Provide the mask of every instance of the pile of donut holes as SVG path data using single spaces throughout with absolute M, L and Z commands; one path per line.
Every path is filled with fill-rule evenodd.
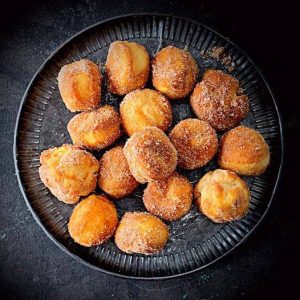
M 214 222 L 220 223 L 232 221 L 242 218 L 247 212 L 250 199 L 250 194 L 246 182 L 237 175 L 260 175 L 265 171 L 270 161 L 269 149 L 263 137 L 257 131 L 239 124 L 247 115 L 249 108 L 248 98 L 240 87 L 237 79 L 222 71 L 210 69 L 205 71 L 203 77 L 199 79 L 199 69 L 195 60 L 188 51 L 169 46 L 160 50 L 151 61 L 150 57 L 145 47 L 135 42 L 115 41 L 110 45 L 105 66 L 105 73 L 109 93 L 124 96 L 118 111 L 108 105 L 101 106 L 101 87 L 103 78 L 98 65 L 87 59 L 76 61 L 62 67 L 58 75 L 58 85 L 61 97 L 67 108 L 72 112 L 80 112 L 69 121 L 67 128 L 73 143 L 46 150 L 41 153 L 39 173 L 42 181 L 57 199 L 68 204 L 80 203 L 75 206 L 68 224 L 69 233 L 76 243 L 86 247 L 95 246 L 103 243 L 113 236 L 117 247 L 127 253 L 153 254 L 162 250 L 169 237 L 168 227 L 163 221 L 173 221 L 178 220 L 188 213 L 194 200 L 199 211 Z M 120 221 L 113 200 L 121 199 L 131 194 L 141 184 L 145 184 L 143 202 L 147 212 L 126 212 Z M 172 128 L 172 101 L 187 101 L 187 95 L 196 117 L 182 120 Z M 194 187 L 180 170 L 191 170 L 202 167 L 212 160 L 217 155 L 220 168 L 204 175 Z M 99 161 L 87 150 L 101 150 L 113 145 L 117 145 L 105 152 Z M 125 133 L 128 137 L 125 144 L 115 142 Z M 150 77 L 152 81 L 153 89 L 144 88 Z M 100 195 L 93 193 L 98 185 L 104 193 Z M 218 141 L 217 132 L 223 135 Z

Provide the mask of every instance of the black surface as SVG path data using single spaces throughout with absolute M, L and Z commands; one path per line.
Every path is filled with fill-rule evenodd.
M 139 1 L 102 1 L 58 2 L 51 1 L 37 4 L 26 2 L 27 7 L 16 7 L 8 12 L 2 11 L 0 38 L 0 109 L 1 153 L 0 174 L 1 182 L 0 257 L 0 298 L 80 298 L 127 299 L 133 297 L 175 299 L 206 299 L 219 298 L 224 299 L 271 295 L 287 297 L 296 289 L 293 271 L 297 268 L 296 239 L 297 202 L 299 198 L 293 189 L 297 185 L 296 178 L 291 171 L 296 169 L 297 159 L 297 148 L 292 141 L 300 134 L 299 116 L 297 110 L 298 97 L 294 96 L 296 85 L 289 73 L 295 66 L 287 62 L 297 56 L 297 50 L 290 41 L 287 29 L 292 29 L 293 17 L 289 14 L 289 21 L 279 22 L 292 9 L 287 3 L 264 8 L 253 3 L 232 5 L 227 3 L 219 6 L 215 3 L 207 4 L 201 1 L 197 4 L 175 1 L 150 1 L 146 3 Z M 282 113 L 286 134 L 286 143 L 285 170 L 278 194 L 265 220 L 251 238 L 241 247 L 224 260 L 198 273 L 184 278 L 159 282 L 144 282 L 114 278 L 89 269 L 70 258 L 48 240 L 31 216 L 18 189 L 13 165 L 12 152 L 13 131 L 17 110 L 25 89 L 32 76 L 48 55 L 68 37 L 87 26 L 104 18 L 128 12 L 141 12 L 148 11 L 171 13 L 190 17 L 201 21 L 229 37 L 247 51 L 263 70 L 273 89 Z

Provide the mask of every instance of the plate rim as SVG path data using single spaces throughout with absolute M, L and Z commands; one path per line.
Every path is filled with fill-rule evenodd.
M 34 219 L 44 232 L 49 239 L 57 245 L 57 246 L 71 257 L 90 268 L 101 272 L 111 276 L 116 276 L 122 278 L 138 280 L 163 280 L 176 278 L 186 276 L 204 269 L 220 260 L 231 253 L 248 239 L 250 235 L 254 232 L 265 218 L 276 195 L 281 177 L 284 163 L 285 150 L 284 147 L 284 132 L 282 123 L 282 119 L 275 97 L 262 71 L 248 54 L 248 53 L 241 48 L 228 38 L 201 22 L 188 17 L 185 17 L 171 14 L 157 13 L 135 13 L 123 14 L 111 17 L 92 24 L 77 32 L 58 46 L 44 61 L 32 77 L 28 84 L 20 103 L 16 119 L 14 131 L 13 153 L 15 172 L 18 182 L 19 187 L 26 204 Z M 24 188 L 21 178 L 18 165 L 17 141 L 19 136 L 18 133 L 21 114 L 30 89 L 32 85 L 47 63 L 67 44 L 71 41 L 85 32 L 97 26 L 114 20 L 132 17 L 138 17 L 140 16 L 146 16 L 167 17 L 179 19 L 190 22 L 203 27 L 221 37 L 241 52 L 249 61 L 260 75 L 270 94 L 278 117 L 279 129 L 281 140 L 280 146 L 281 152 L 279 169 L 269 202 L 264 212 L 258 221 L 248 233 L 235 245 L 231 249 L 212 261 L 200 267 L 184 272 L 172 275 L 147 277 L 148 276 L 139 276 L 122 274 L 104 269 L 85 260 L 68 249 L 53 236 L 47 229 L 31 205 Z

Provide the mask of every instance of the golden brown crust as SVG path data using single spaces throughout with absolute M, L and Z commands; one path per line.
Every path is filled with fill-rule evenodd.
M 196 82 L 199 71 L 197 64 L 195 60 L 188 51 L 179 49 L 173 46 L 169 46 L 159 51 L 153 60 L 152 65 L 152 81 L 153 85 L 156 89 L 164 94 L 171 99 L 180 99 L 188 95 L 192 90 Z
M 96 186 L 99 167 L 99 163 L 94 156 L 86 151 L 82 150 L 75 146 L 66 144 L 56 148 L 51 148 L 42 152 L 40 158 L 40 165 L 39 172 L 41 180 L 54 196 L 56 196 L 59 200 L 69 204 L 75 203 L 79 201 L 80 196 L 86 196 L 94 190 Z
M 143 212 L 127 212 L 125 214 L 120 222 L 115 235 L 115 242 L 118 248 L 127 253 L 139 253 L 147 255 L 149 254 L 158 253 L 165 245 L 167 241 L 169 236 L 169 232 L 168 228 L 161 220 L 154 216 L 150 214 Z
M 123 125 L 125 130 L 129 136 L 136 132 L 142 131 L 146 127 L 155 126 L 164 131 L 168 129 L 171 124 L 172 120 L 172 108 L 167 98 L 163 95 L 156 91 L 148 89 L 141 90 L 137 90 L 133 91 L 126 95 L 120 105 L 120 113 Z
M 73 142 L 75 144 L 83 148 L 95 150 L 99 150 L 107 147 L 115 142 L 119 138 L 121 134 L 120 123 L 120 119 L 119 114 L 115 111 L 113 107 L 109 106 L 104 106 L 93 111 L 89 111 L 83 112 L 73 117 L 69 122 L 67 128 Z
M 124 148 L 124 154 L 127 160 L 131 172 L 138 182 L 143 183 L 155 180 L 161 180 L 167 177 L 175 170 L 177 163 L 177 153 L 175 148 L 166 135 L 159 129 L 155 127 L 146 127 L 143 131 L 133 134 L 128 140 Z
M 197 206 L 200 211 L 214 222 L 219 223 L 228 222 L 242 218 L 247 212 L 249 205 L 250 197 L 250 193 L 246 183 L 241 178 L 231 171 L 218 169 L 207 173 L 203 176 L 195 187 L 194 194 Z
M 206 122 L 196 119 L 185 119 L 177 124 L 173 129 L 170 134 L 170 139 L 176 149 L 178 153 L 178 164 L 181 168 L 188 169 L 193 169 L 201 167 L 207 163 L 213 158 L 217 151 L 218 141 L 216 133 L 214 129 Z
M 223 71 L 209 69 L 205 71 L 202 81 L 197 84 L 190 99 L 190 102 L 193 109 L 198 118 L 207 122 L 214 128 L 221 131 L 227 130 L 237 125 L 247 115 L 249 108 L 249 104 L 248 97 L 241 93 L 238 80 L 229 75 L 222 72 Z
M 63 101 L 68 109 L 73 112 L 80 111 L 97 108 L 100 102 L 101 96 L 101 88 L 102 76 L 97 65 L 91 61 L 87 59 L 84 59 L 68 64 L 62 67 L 58 75 L 58 85 L 61 96 Z
M 187 214 L 191 207 L 193 196 L 193 188 L 191 184 L 187 178 L 174 172 L 171 176 L 163 180 L 149 183 L 146 189 L 144 190 L 143 201 L 147 211 L 164 219 L 170 221 L 178 220 L 186 214 Z
M 150 68 L 150 60 L 149 56 L 145 47 L 139 44 L 134 42 L 120 41 L 114 41 L 110 46 L 106 62 L 106 71 L 108 78 L 108 88 L 110 92 L 120 95 L 126 94 L 136 89 L 139 89 L 144 87 L 148 79 Z
M 83 246 L 88 247 L 99 245 L 103 243 L 109 239 L 113 234 L 117 226 L 118 222 L 118 217 L 116 209 L 113 203 L 109 201 L 107 197 L 99 195 L 91 195 L 83 200 L 74 208 L 68 224 L 68 229 L 71 236 L 75 242 Z
M 241 175 L 261 175 L 266 169 L 270 162 L 270 153 L 269 148 L 262 135 L 253 129 L 243 126 L 238 126 L 223 135 L 220 142 L 219 158 L 219 165 L 221 168 L 231 170 Z
M 126 196 L 132 193 L 139 184 L 135 179 L 131 173 L 126 159 L 124 155 L 122 146 L 118 146 L 111 149 L 104 154 L 101 158 L 99 162 L 100 168 L 98 182 L 100 188 L 105 192 L 111 196 L 118 199 Z

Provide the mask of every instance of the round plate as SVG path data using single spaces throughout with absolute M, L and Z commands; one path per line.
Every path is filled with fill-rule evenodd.
M 172 16 L 154 15 L 130 15 L 107 20 L 88 28 L 66 42 L 46 60 L 32 80 L 22 100 L 16 126 L 14 151 L 16 171 L 21 189 L 27 204 L 36 220 L 50 238 L 71 256 L 96 269 L 112 274 L 134 278 L 149 278 L 153 279 L 173 277 L 201 269 L 227 254 L 245 239 L 262 219 L 271 202 L 274 195 L 281 168 L 283 139 L 280 119 L 276 104 L 268 85 L 255 65 L 243 51 L 227 39 L 205 26 L 193 21 Z M 247 117 L 242 123 L 256 129 L 263 135 L 270 147 L 271 153 L 271 165 L 262 176 L 245 178 L 251 190 L 251 200 L 248 214 L 241 220 L 224 224 L 215 224 L 198 212 L 193 205 L 190 212 L 179 221 L 168 223 L 170 230 L 170 238 L 165 248 L 159 254 L 148 256 L 134 254 L 130 255 L 121 252 L 111 240 L 98 247 L 84 248 L 72 241 L 67 229 L 67 224 L 74 206 L 65 204 L 57 200 L 42 183 L 38 173 L 40 153 L 47 148 L 71 142 L 66 128 L 68 121 L 75 115 L 66 109 L 59 94 L 56 78 L 61 67 L 66 64 L 84 58 L 88 58 L 102 66 L 102 73 L 110 43 L 116 40 L 135 41 L 145 46 L 152 58 L 162 47 L 172 45 L 189 50 L 197 61 L 200 68 L 200 78 L 206 68 L 218 68 L 227 72 L 226 67 L 219 61 L 208 55 L 214 47 L 223 47 L 231 59 L 232 75 L 237 78 L 250 101 L 250 111 Z M 145 186 L 141 185 L 130 197 L 115 202 L 120 217 L 127 211 L 145 211 L 141 198 Z M 190 117 L 194 117 L 188 99 L 181 101 L 171 101 L 174 111 L 173 126 L 181 120 Z M 205 167 L 192 171 L 178 170 L 189 178 L 194 185 L 207 171 L 217 168 L 216 158 Z M 122 98 L 107 92 L 105 82 L 101 104 L 111 104 L 117 109 Z M 95 156 L 100 157 L 102 153 L 98 151 Z

